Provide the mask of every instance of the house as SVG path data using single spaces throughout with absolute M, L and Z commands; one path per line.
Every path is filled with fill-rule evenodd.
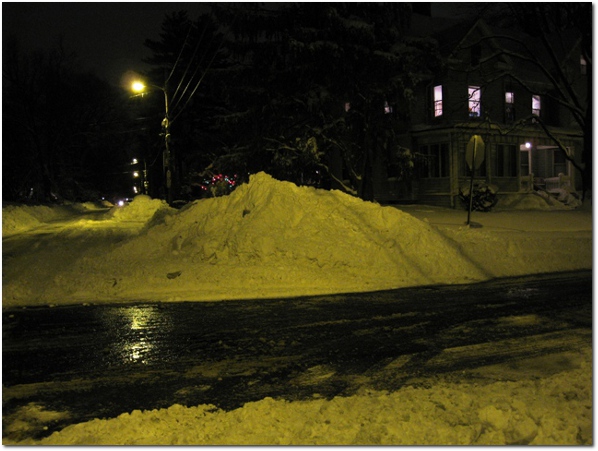
M 445 67 L 430 83 L 420 87 L 416 94 L 408 130 L 402 135 L 403 143 L 415 154 L 414 171 L 410 189 L 405 190 L 405 181 L 392 177 L 392 161 L 386 159 L 386 177 L 382 167 L 375 172 L 380 179 L 375 185 L 374 197 L 380 202 L 411 201 L 460 209 L 459 189 L 470 181 L 471 173 L 466 161 L 466 146 L 473 135 L 480 135 L 485 143 L 484 161 L 474 175 L 476 181 L 496 185 L 499 197 L 508 194 L 527 195 L 537 189 L 555 193 L 559 188 L 581 191 L 581 179 L 572 162 L 580 163 L 583 146 L 583 135 L 568 109 L 560 105 L 551 94 L 555 85 L 549 81 L 550 72 L 517 55 L 542 54 L 545 50 L 532 38 L 523 34 L 493 28 L 480 19 L 469 28 L 460 25 L 449 28 L 436 35 Z M 566 67 L 573 87 L 582 93 L 585 85 L 584 61 L 580 56 L 577 36 L 560 37 L 558 56 Z M 539 58 L 550 62 L 550 55 Z

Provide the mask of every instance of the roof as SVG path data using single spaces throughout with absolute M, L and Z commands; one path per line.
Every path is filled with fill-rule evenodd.
M 445 58 L 450 59 L 456 57 L 460 52 L 471 47 L 475 42 L 487 42 L 492 51 L 486 57 L 499 55 L 500 61 L 505 63 L 509 74 L 521 79 L 540 84 L 547 82 L 547 76 L 537 62 L 545 63 L 543 68 L 550 72 L 553 65 L 553 60 L 544 42 L 538 37 L 533 37 L 519 30 L 501 28 L 488 25 L 482 18 L 472 22 L 465 22 L 447 27 L 433 34 L 432 37 L 438 41 L 440 54 Z M 547 41 L 553 50 L 557 61 L 561 61 L 572 56 L 571 52 L 575 49 L 580 39 L 579 33 L 574 30 L 569 30 L 565 32 L 549 36 Z

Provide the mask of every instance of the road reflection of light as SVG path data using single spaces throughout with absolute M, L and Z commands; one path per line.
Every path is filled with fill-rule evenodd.
M 155 331 L 159 329 L 161 333 L 171 329 L 171 319 L 167 312 L 160 311 L 156 306 L 141 305 L 143 306 L 130 306 L 113 309 L 109 309 L 109 313 L 106 318 L 114 332 L 114 340 L 112 348 L 113 356 L 125 363 L 136 363 L 147 364 L 158 357 L 160 352 L 160 341 L 155 339 Z
M 151 329 L 151 325 L 156 321 L 156 314 L 154 309 L 134 307 L 123 308 L 124 316 L 130 320 L 130 327 L 131 331 L 139 331 L 131 336 L 129 341 L 123 344 L 123 357 L 132 362 L 147 363 L 147 357 L 149 357 L 154 346 L 147 336 L 138 336 L 139 332 L 145 331 L 145 335 Z
M 139 342 L 126 344 L 123 348 L 125 358 L 132 362 L 149 363 L 143 357 L 150 353 L 150 351 L 155 347 L 149 342 L 148 342 L 142 337 Z

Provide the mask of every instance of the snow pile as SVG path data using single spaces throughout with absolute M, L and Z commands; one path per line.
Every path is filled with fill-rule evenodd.
M 252 175 L 249 183 L 241 186 L 229 196 L 200 200 L 180 211 L 168 210 L 162 202 L 139 196 L 128 206 L 111 210 L 108 214 L 118 221 L 137 219 L 143 223 L 154 217 L 145 233 L 108 248 L 94 259 L 84 255 L 75 265 L 79 274 L 86 274 L 83 279 L 75 275 L 59 274 L 54 278 L 61 286 L 35 293 L 35 288 L 26 292 L 30 299 L 53 303 L 59 291 L 73 302 L 117 299 L 184 300 L 263 297 L 265 287 L 269 296 L 287 296 L 291 293 L 318 294 L 371 290 L 437 283 L 455 283 L 482 280 L 487 276 L 458 251 L 457 247 L 428 224 L 396 209 L 362 201 L 339 191 L 325 191 L 278 181 L 263 173 Z M 8 283 L 4 299 L 17 295 Z M 258 294 L 247 287 L 260 286 Z M 158 219 L 154 214 L 158 211 L 162 213 Z
M 445 283 L 465 283 L 497 277 L 592 268 L 592 211 L 562 209 L 533 194 L 513 200 L 512 210 L 473 214 L 473 219 L 484 227 L 465 227 L 466 212 L 425 206 L 383 207 L 334 191 L 325 191 L 277 181 L 261 172 L 226 197 L 199 200 L 179 211 L 142 195 L 125 207 L 102 210 L 94 204 L 66 207 L 3 207 L 3 242 L 3 307 L 89 302 L 207 300 L 244 299 L 378 290 L 397 287 Z M 469 383 L 456 384 L 446 381 L 419 387 L 406 387 L 391 393 L 364 390 L 351 397 L 290 402 L 267 398 L 228 412 L 207 405 L 125 413 L 116 418 L 72 425 L 34 444 L 232 444 L 335 444 L 476 444 L 592 444 L 592 349 L 584 349 L 577 367 L 545 378 L 528 377 L 517 382 Z M 28 405 L 8 422 L 8 434 L 23 435 L 70 413 L 45 411 L 41 406 Z
M 120 206 L 116 206 L 110 209 L 106 214 L 106 219 L 113 219 L 116 221 L 135 221 L 148 222 L 156 216 L 158 216 L 172 210 L 164 200 L 154 199 L 146 195 L 138 195 L 133 200 L 133 201 L 121 207 Z
M 35 216 L 36 210 L 44 209 L 41 211 L 51 211 L 50 207 L 31 207 L 11 206 L 3 207 L 2 218 L 2 235 L 5 236 L 22 232 L 39 226 L 43 223 Z
M 2 208 L 2 235 L 6 236 L 24 232 L 33 229 L 42 225 L 74 215 L 78 213 L 76 209 L 69 205 L 43 206 L 33 206 L 9 205 Z
M 476 213 L 474 221 L 500 220 L 500 227 L 467 228 L 463 211 L 442 210 L 447 219 L 431 225 L 426 216 L 418 220 L 418 213 L 364 201 L 338 191 L 325 191 L 278 181 L 262 172 L 227 196 L 200 200 L 180 210 L 171 209 L 162 201 L 139 195 L 128 206 L 81 214 L 62 227 L 53 223 L 61 239 L 60 244 L 49 235 L 47 245 L 34 233 L 19 238 L 13 245 L 27 253 L 6 251 L 11 263 L 4 265 L 3 306 L 116 301 L 190 301 L 300 296 L 369 291 L 436 284 L 469 283 L 498 277 L 592 268 L 591 216 L 589 212 L 565 211 L 573 217 L 531 217 L 526 220 L 534 228 L 524 231 L 524 214 Z M 27 207 L 4 216 L 7 223 L 14 222 L 14 229 L 30 227 Z M 572 221 L 583 220 L 579 233 L 571 234 Z M 534 229 L 557 224 L 565 224 L 566 232 L 560 232 L 559 227 L 538 231 Z M 561 212 L 543 211 L 548 216 Z
M 569 210 L 573 208 L 573 206 L 569 206 L 543 191 L 537 191 L 539 192 L 517 195 L 505 195 L 501 197 L 496 207 L 496 210 L 501 210 L 505 209 L 512 210 Z
M 567 445 L 592 444 L 592 350 L 584 349 L 577 368 L 541 379 L 483 384 L 439 382 L 429 388 L 408 386 L 391 393 L 366 390 L 354 396 L 291 402 L 269 398 L 245 404 L 242 408 L 227 412 L 210 405 L 187 407 L 176 404 L 166 409 L 125 413 L 114 419 L 103 420 L 97 419 L 84 423 L 72 425 L 39 441 L 26 441 L 18 444 L 64 445 L 526 445 Z
M 58 221 L 76 217 L 83 213 L 96 211 L 107 208 L 105 204 L 92 202 L 85 202 L 87 203 L 59 204 L 53 206 L 39 205 L 35 206 L 21 205 L 11 205 L 3 206 L 2 211 L 2 233 L 3 237 L 25 232 Z

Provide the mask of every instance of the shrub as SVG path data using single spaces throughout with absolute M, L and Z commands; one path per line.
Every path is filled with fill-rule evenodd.
M 498 200 L 497 195 L 498 187 L 494 185 L 490 185 L 479 181 L 478 183 L 474 183 L 473 190 L 473 194 L 472 211 L 480 211 L 485 212 L 489 211 L 497 204 Z M 460 187 L 459 197 L 461 199 L 466 210 L 469 210 L 470 200 L 470 184 L 467 184 Z

